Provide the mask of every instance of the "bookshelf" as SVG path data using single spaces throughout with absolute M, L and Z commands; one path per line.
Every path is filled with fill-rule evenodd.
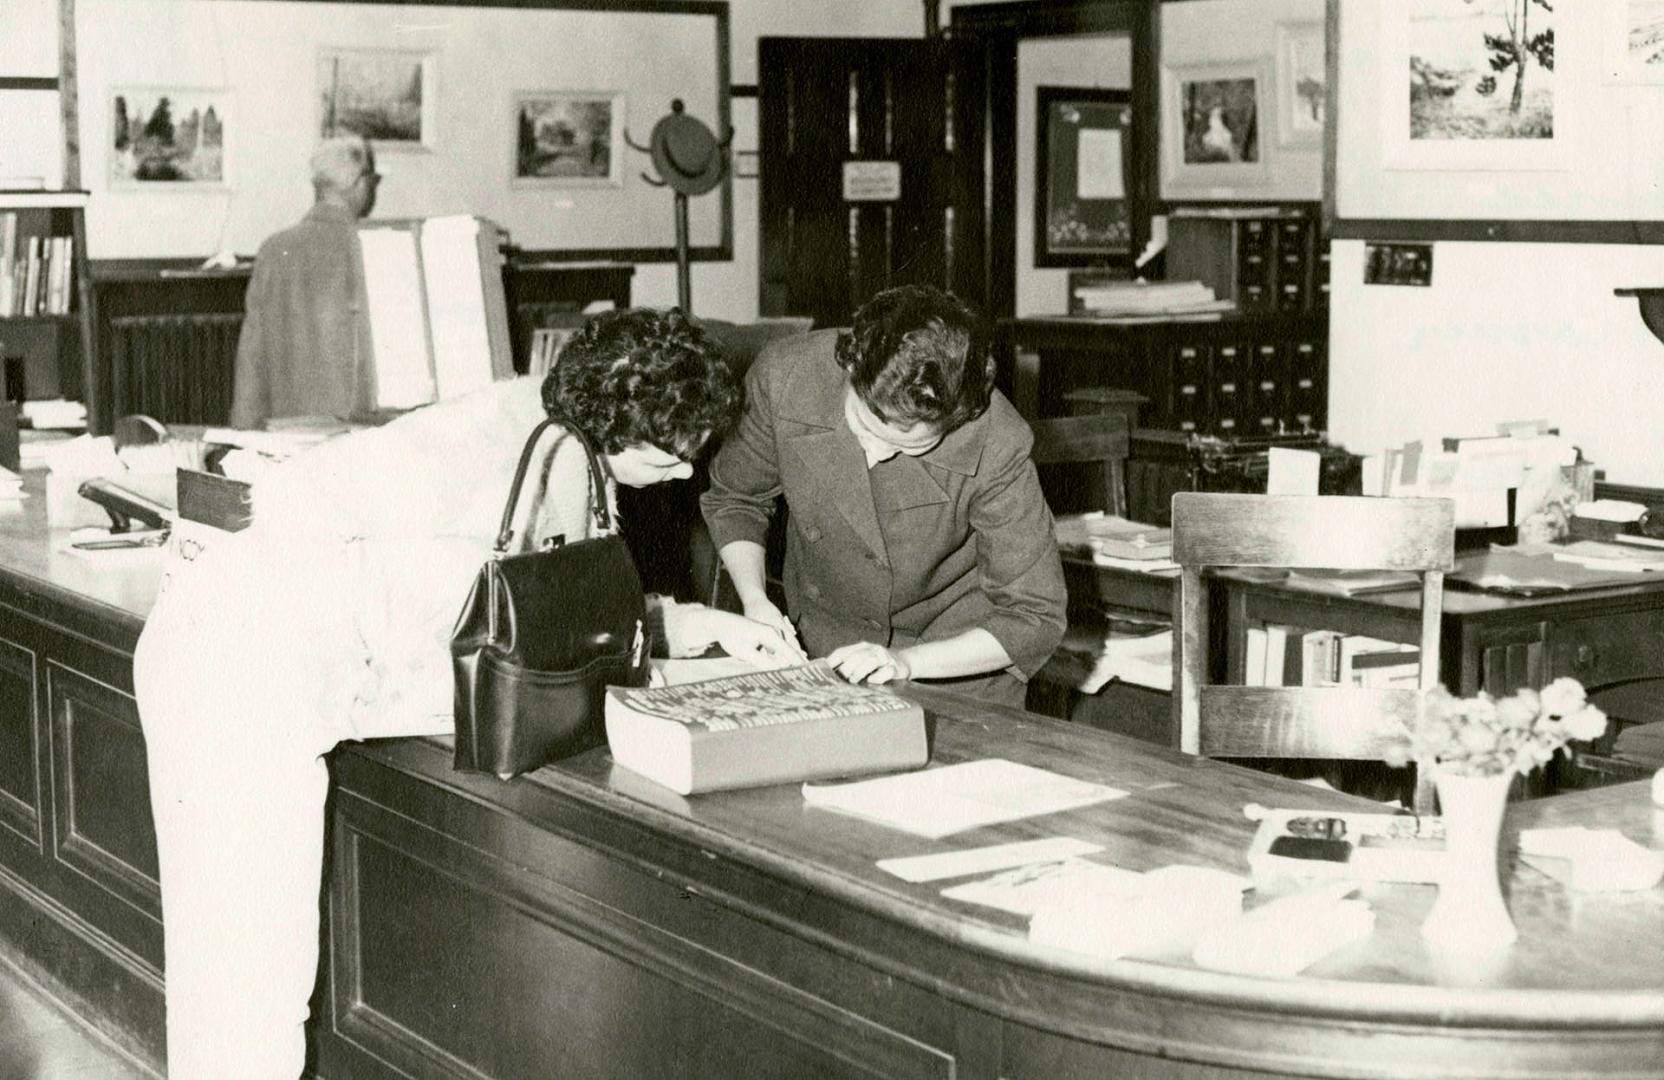
M 89 427 L 106 430 L 112 417 L 96 415 L 96 388 L 90 373 L 92 346 L 90 289 L 87 278 L 85 208 L 89 194 L 83 191 L 0 190 L 0 370 L 3 374 L 3 389 L 7 400 L 62 398 L 82 400 L 87 406 Z

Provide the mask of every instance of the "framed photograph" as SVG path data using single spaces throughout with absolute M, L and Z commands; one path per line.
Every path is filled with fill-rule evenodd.
M 1226 188 L 1263 184 L 1267 177 L 1261 123 L 1267 82 L 1266 67 L 1260 60 L 1247 61 L 1166 68 L 1163 74 L 1165 171 L 1163 189 Z
M 1382 6 L 1382 159 L 1388 169 L 1551 170 L 1567 168 L 1569 85 L 1555 65 L 1558 5 L 1545 5 L 1534 0 L 1405 0 Z
M 1634 84 L 1664 84 L 1664 0 L 1608 0 L 1604 33 L 1605 78 L 1608 82 Z
M 1280 147 L 1320 146 L 1326 120 L 1327 92 L 1324 27 L 1322 22 L 1277 23 L 1276 40 L 1277 141 Z
M 112 89 L 108 181 L 112 188 L 220 189 L 228 184 L 226 142 L 231 120 L 232 91 L 221 89 L 159 87 L 118 87 Z
M 1040 86 L 1037 91 L 1034 266 L 1041 267 L 1084 266 L 1131 256 L 1131 219 L 1127 194 L 1132 110 L 1129 90 Z
M 434 146 L 436 101 L 434 83 L 435 57 L 430 51 L 328 48 L 320 52 L 317 70 L 317 89 L 320 106 L 319 130 L 322 138 L 353 132 L 371 141 L 376 149 L 430 149 Z
M 515 94 L 515 140 L 513 182 L 514 186 L 584 187 L 618 187 L 623 185 L 623 132 L 626 116 L 626 96 L 615 91 L 526 91 Z

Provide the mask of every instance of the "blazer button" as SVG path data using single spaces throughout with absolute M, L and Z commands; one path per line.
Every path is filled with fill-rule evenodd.
M 808 540 L 812 542 L 818 542 L 822 535 L 821 530 L 817 527 L 810 527 L 805 530 L 805 535 Z
M 808 596 L 812 599 L 819 600 L 821 592 L 817 584 L 811 583 L 806 586 L 805 591 Z

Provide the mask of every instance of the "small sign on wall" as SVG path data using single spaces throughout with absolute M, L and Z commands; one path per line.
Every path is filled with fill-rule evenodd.
M 842 182 L 843 200 L 851 202 L 878 202 L 899 200 L 901 189 L 901 169 L 898 161 L 848 161 L 843 164 Z
M 1364 284 L 1387 285 L 1430 286 L 1433 262 L 1433 245 L 1425 243 L 1382 243 L 1370 242 L 1365 245 L 1366 254 Z

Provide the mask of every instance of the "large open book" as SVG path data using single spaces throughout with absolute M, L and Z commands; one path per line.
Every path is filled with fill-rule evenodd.
M 683 794 L 876 771 L 919 767 L 929 761 L 923 708 L 884 688 L 847 683 L 822 660 L 805 665 L 654 688 L 609 687 L 605 710 L 605 725 L 612 756 L 618 764 Z
M 365 297 L 363 312 L 371 348 L 375 404 L 379 409 L 402 410 L 457 396 L 513 374 L 497 227 L 488 221 L 464 214 L 420 219 L 373 219 L 360 223 L 358 236 Z

